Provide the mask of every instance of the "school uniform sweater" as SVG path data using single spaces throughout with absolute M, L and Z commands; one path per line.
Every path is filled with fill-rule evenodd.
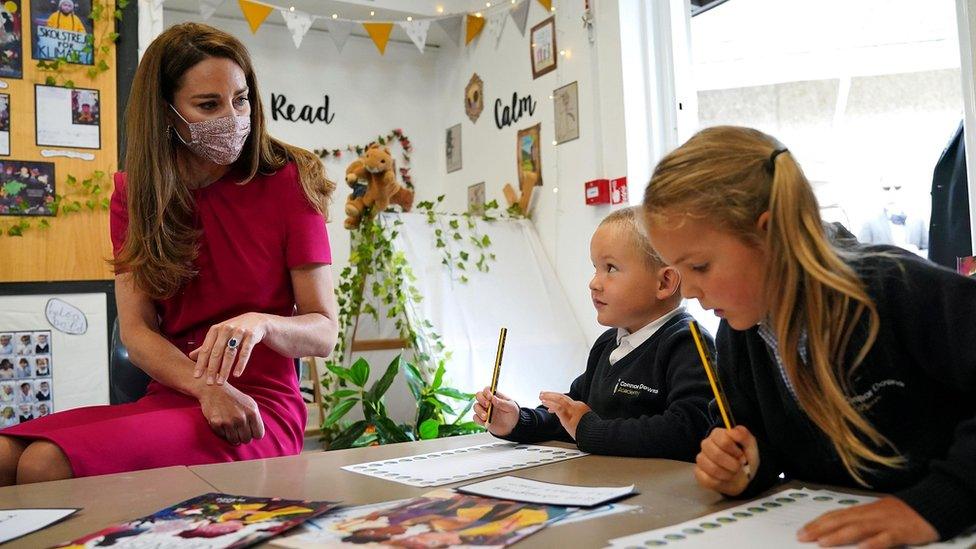
M 943 539 L 953 537 L 976 522 L 976 318 L 972 309 L 976 299 L 976 281 L 889 246 L 854 248 L 848 261 L 865 285 L 878 310 L 881 322 L 877 338 L 861 365 L 851 373 L 850 362 L 865 341 L 867 320 L 861 322 L 848 347 L 844 370 L 850 373 L 849 402 L 896 448 L 905 461 L 903 468 L 874 468 L 861 474 L 872 489 L 895 494 L 935 527 Z M 847 472 L 828 437 L 813 424 L 799 406 L 769 344 L 763 338 L 760 325 L 744 331 L 734 330 L 723 320 L 717 336 L 718 370 L 735 418 L 757 437 L 761 464 L 742 497 L 750 497 L 773 486 L 782 472 L 786 478 L 854 487 L 860 486 Z M 876 447 L 884 455 L 893 455 L 892 449 Z M 712 411 L 714 427 L 722 424 Z
M 617 346 L 617 329 L 609 329 L 597 339 L 591 350 L 585 372 L 574 380 L 567 395 L 575 400 L 584 402 L 592 409 L 581 418 L 576 431 L 576 444 L 585 452 L 611 455 L 662 458 L 693 461 L 710 426 L 707 408 L 712 396 L 689 326 L 693 317 L 682 311 L 670 319 L 649 338 L 611 366 L 610 355 Z M 521 407 L 517 425 L 505 439 L 525 443 L 552 440 L 572 441 L 556 415 L 541 406 L 534 409 Z M 711 335 L 703 333 L 707 344 L 712 347 Z

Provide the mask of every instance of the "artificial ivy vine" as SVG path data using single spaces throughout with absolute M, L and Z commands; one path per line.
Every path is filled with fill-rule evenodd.
M 65 181 L 70 190 L 68 194 L 55 194 L 50 209 L 57 215 L 61 215 L 86 211 L 105 211 L 109 209 L 110 201 L 108 195 L 108 178 L 105 172 L 96 170 L 87 178 L 80 181 L 74 176 L 69 174 Z M 7 223 L 0 227 L 0 233 L 13 237 L 23 236 L 25 232 L 33 226 L 31 218 L 21 217 L 15 221 Z M 8 214 L 24 212 L 28 209 L 25 200 L 11 206 Z M 52 226 L 47 218 L 41 218 L 38 223 L 39 228 L 46 229 Z M 13 181 L 6 184 L 10 185 L 18 182 Z

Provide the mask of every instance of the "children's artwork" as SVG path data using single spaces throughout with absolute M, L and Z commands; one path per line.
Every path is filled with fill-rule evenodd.
M 51 332 L 46 330 L 15 332 L 0 332 L 0 429 L 8 427 L 48 415 L 54 411 L 53 386 L 53 371 L 51 341 Z
M 10 160 L 2 160 L 0 164 L 0 215 L 43 216 L 51 216 L 55 215 L 53 203 L 55 198 L 55 164 L 46 162 L 33 162 Z
M 555 138 L 558 145 L 579 138 L 578 86 L 577 81 L 554 90 L 553 94 Z
M 541 163 L 541 123 L 519 131 L 517 135 L 517 165 L 520 188 L 528 186 L 542 186 Z
M 596 487 L 567 485 L 544 482 L 512 476 L 503 476 L 459 487 L 457 490 L 462 493 L 531 503 L 570 506 L 575 507 L 593 507 L 636 494 L 634 485 L 615 487 Z
M 309 519 L 322 515 L 335 507 L 333 502 L 318 502 L 239 496 L 215 493 L 208 493 L 162 510 L 152 515 L 106 528 L 57 547 L 90 548 L 106 546 L 129 547 L 245 548 L 271 538 Z
M 464 94 L 465 111 L 472 123 L 476 122 L 483 110 L 484 106 L 483 80 L 475 73 L 474 73 L 466 86 Z
M 22 67 L 23 63 L 21 0 L 8 0 L 0 4 L 0 78 L 9 78 L 20 79 L 23 75 Z
M 412 486 L 425 487 L 438 486 L 550 463 L 581 457 L 588 454 L 575 449 L 518 444 L 506 442 L 495 442 L 481 445 L 411 456 L 345 466 L 344 470 Z
M 556 17 L 552 16 L 536 25 L 531 29 L 530 40 L 530 52 L 533 75 L 533 80 L 557 68 L 555 21 Z
M 11 123 L 10 94 L 0 94 L 0 156 L 10 156 L 10 127 Z
M 462 166 L 461 127 L 461 123 L 447 129 L 445 143 L 446 167 L 448 173 L 460 170 Z
M 976 257 L 972 256 L 965 257 L 957 257 L 957 272 L 962 275 L 971 277 L 976 275 Z
M 483 215 L 485 210 L 486 201 L 485 182 L 481 182 L 468 187 L 468 213 L 475 215 Z
M 0 544 L 8 542 L 42 529 L 67 518 L 80 509 L 0 509 Z
M 32 36 L 32 57 L 37 60 L 52 60 L 61 59 L 74 64 L 93 65 L 93 43 L 91 9 L 91 0 L 31 0 Z
M 421 497 L 382 504 L 351 508 L 314 522 L 318 529 L 307 529 L 303 533 L 276 541 L 275 545 L 292 548 L 306 548 L 348 544 L 374 546 L 440 548 L 456 546 L 477 547 L 506 547 L 519 541 L 572 513 L 574 509 L 565 507 L 531 504 L 460 494 L 448 489 L 439 489 Z
M 39 85 L 35 85 L 36 119 L 36 141 L 38 146 L 60 146 L 77 148 L 100 149 L 100 103 L 98 90 Z

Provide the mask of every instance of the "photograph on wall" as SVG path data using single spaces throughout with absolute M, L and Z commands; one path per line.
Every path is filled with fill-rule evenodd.
M 541 139 L 540 135 L 541 123 L 519 131 L 517 137 L 517 157 L 520 188 L 532 185 L 542 186 L 541 163 Z
M 447 129 L 445 143 L 446 163 L 447 173 L 449 173 L 460 170 L 462 167 L 461 129 L 461 125 L 458 124 Z
M 70 147 L 74 148 L 101 149 L 100 130 L 100 102 L 98 90 L 39 85 L 35 85 L 36 121 L 36 145 L 41 146 Z
M 54 411 L 53 384 L 53 368 L 51 360 L 51 330 L 32 330 L 30 331 L 10 331 L 0 332 L 0 429 L 50 414 Z
M 558 145 L 579 138 L 578 82 L 574 82 L 556 89 L 553 93 L 555 140 Z
M 533 79 L 537 78 L 556 69 L 557 65 L 557 58 L 555 24 L 555 17 L 553 16 L 539 23 L 531 29 L 530 42 L 530 53 L 532 65 Z
M 91 14 L 91 0 L 31 0 L 32 38 L 32 57 L 37 60 L 52 60 L 61 59 L 74 64 L 93 65 L 93 34 Z
M 475 215 L 483 215 L 485 210 L 486 200 L 485 182 L 481 182 L 468 187 L 468 213 Z
M 11 123 L 10 94 L 0 94 L 0 156 L 10 156 L 10 125 Z
M 473 124 L 477 121 L 484 108 L 484 95 L 483 82 L 476 72 L 474 73 L 465 88 L 464 96 L 465 110 L 466 114 Z
M 33 162 L 10 160 L 0 160 L 0 215 L 45 216 L 54 216 L 55 182 L 55 164 L 47 162 Z
M 8 78 L 19 79 L 23 77 L 23 60 L 21 0 L 8 0 L 0 4 L 0 78 Z

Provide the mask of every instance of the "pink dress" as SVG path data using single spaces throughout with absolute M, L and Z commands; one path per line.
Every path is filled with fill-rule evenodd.
M 202 232 L 196 265 L 199 272 L 174 298 L 156 302 L 162 334 L 186 354 L 199 345 L 212 325 L 247 312 L 261 312 L 290 317 L 296 313 L 289 269 L 302 265 L 332 263 L 325 221 L 305 198 L 294 162 L 271 175 L 258 175 L 246 185 L 237 185 L 233 173 L 194 193 L 198 222 Z M 152 380 L 144 397 L 131 404 L 85 407 L 57 413 L 2 430 L 0 435 L 49 440 L 65 452 L 77 477 L 177 465 L 191 465 L 292 455 L 301 452 L 307 410 L 299 391 L 294 361 L 259 343 L 255 348 L 244 374 L 228 382 L 256 400 L 265 426 L 265 438 L 234 446 L 212 432 L 197 400 Z M 116 174 L 111 206 L 111 234 L 116 255 L 122 247 L 128 222 L 124 174 Z

